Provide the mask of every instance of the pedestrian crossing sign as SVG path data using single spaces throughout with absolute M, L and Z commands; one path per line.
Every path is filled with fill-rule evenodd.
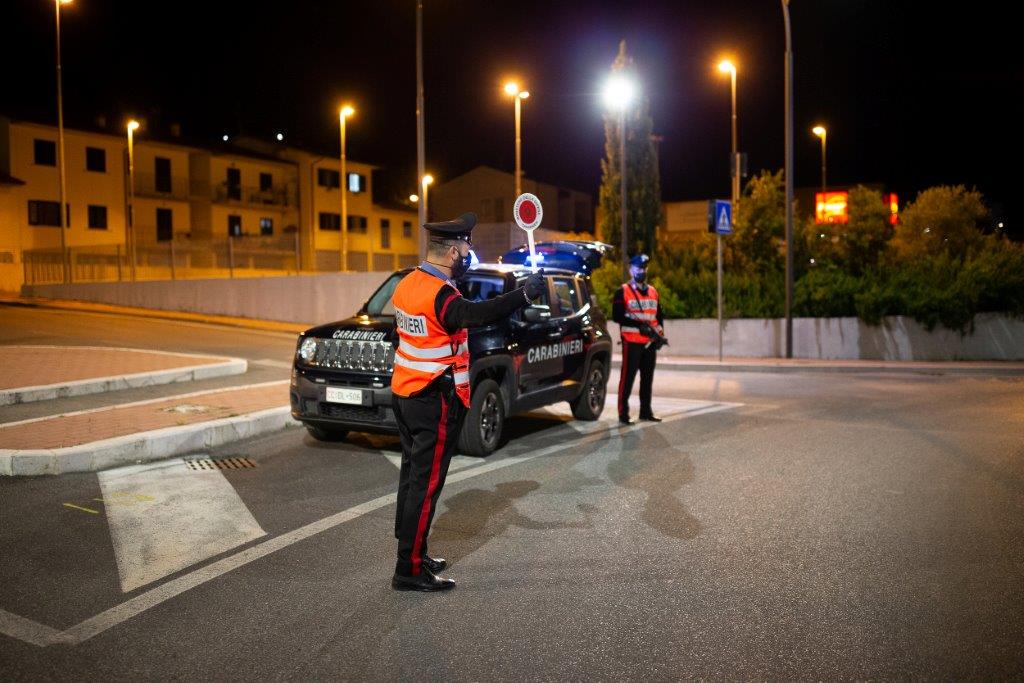
M 724 235 L 732 234 L 732 206 L 729 200 L 709 200 L 708 221 L 708 232 Z

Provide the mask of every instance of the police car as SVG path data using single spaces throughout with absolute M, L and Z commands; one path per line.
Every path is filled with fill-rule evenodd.
M 568 269 L 586 275 L 592 274 L 599 266 L 604 255 L 612 249 L 611 245 L 597 241 L 561 240 L 563 241 L 544 241 L 536 243 L 533 257 L 527 245 L 523 245 L 508 252 L 498 259 L 500 263 L 510 264 L 534 265 L 534 258 L 538 267 Z
M 545 268 L 548 290 L 543 296 L 501 323 L 469 330 L 471 403 L 459 443 L 460 453 L 485 457 L 500 446 L 506 420 L 514 414 L 565 401 L 577 419 L 597 420 L 604 407 L 612 350 L 604 316 L 598 308 L 586 275 L 575 270 Z M 412 269 L 392 273 L 353 317 L 306 330 L 298 339 L 290 387 L 291 412 L 316 440 L 342 441 L 349 432 L 397 433 L 390 387 L 397 335 L 392 295 L 399 281 Z M 478 302 L 517 288 L 532 271 L 523 265 L 476 263 L 458 285 L 464 297 Z

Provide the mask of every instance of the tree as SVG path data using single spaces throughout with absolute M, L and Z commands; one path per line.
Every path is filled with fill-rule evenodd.
M 783 171 L 771 172 L 764 169 L 748 181 L 734 219 L 734 232 L 726 241 L 736 264 L 748 272 L 780 270 L 783 265 L 780 244 L 785 235 L 785 197 Z
M 627 200 L 627 253 L 652 252 L 656 249 L 657 226 L 662 222 L 660 184 L 655 137 L 647 99 L 642 96 L 635 105 L 627 108 L 625 116 Z M 602 180 L 599 195 L 602 217 L 599 229 L 601 239 L 617 247 L 621 244 L 621 209 L 619 115 L 613 111 L 605 114 L 605 157 L 601 160 Z M 612 66 L 612 73 L 630 74 L 634 71 L 632 58 L 626 54 L 626 44 L 623 39 L 620 43 L 618 54 Z
M 964 186 L 936 186 L 921 192 L 914 201 L 905 208 L 894 236 L 893 243 L 901 257 L 914 257 L 928 255 L 950 254 L 956 256 L 969 254 L 981 246 L 984 240 L 981 225 L 988 213 L 980 193 L 975 190 L 968 191 Z
M 892 233 L 889 223 L 890 212 L 880 192 L 862 186 L 858 186 L 849 191 L 848 204 L 848 223 L 837 225 L 838 233 L 837 252 L 847 272 L 858 275 L 877 265 L 882 254 L 885 250 Z

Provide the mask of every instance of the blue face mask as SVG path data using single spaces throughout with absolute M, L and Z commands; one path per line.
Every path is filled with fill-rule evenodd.
M 633 278 L 636 283 L 641 284 L 645 282 L 646 278 L 646 270 L 639 270 L 633 272 Z

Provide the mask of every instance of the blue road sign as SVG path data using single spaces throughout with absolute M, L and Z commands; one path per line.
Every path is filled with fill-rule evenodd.
M 720 234 L 732 234 L 732 203 L 725 200 L 712 200 L 708 218 L 710 223 L 709 227 L 711 232 L 716 232 Z

